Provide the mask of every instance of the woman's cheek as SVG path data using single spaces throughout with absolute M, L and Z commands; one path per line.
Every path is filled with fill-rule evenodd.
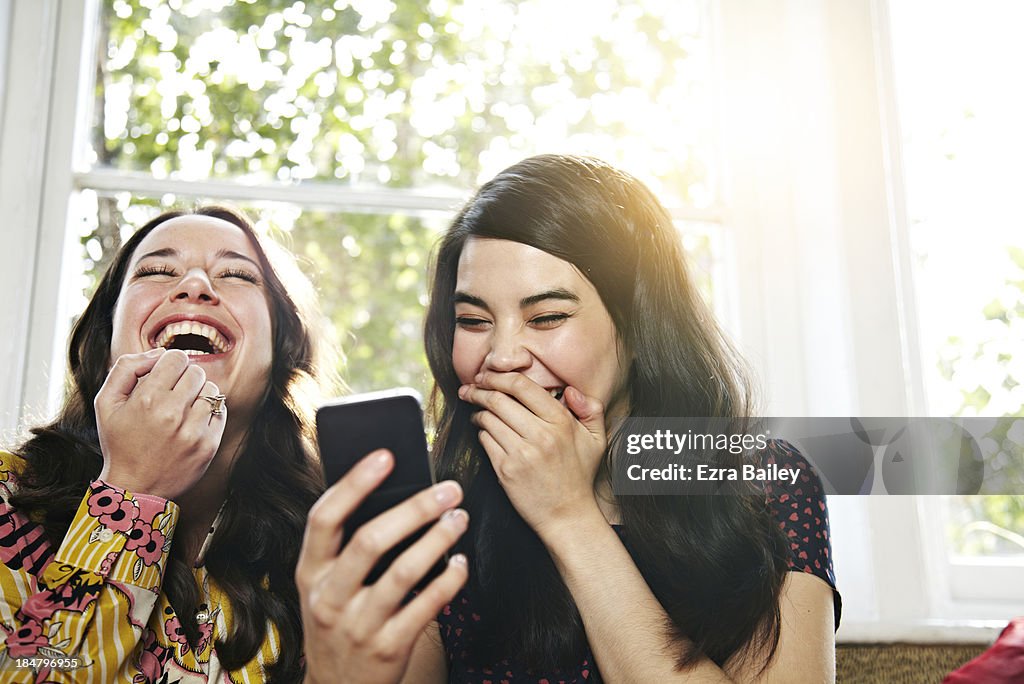
M 467 340 L 465 335 L 456 332 L 453 343 L 453 365 L 456 375 L 463 384 L 470 383 L 478 372 L 482 363 L 482 353 L 477 349 L 478 345 L 472 344 L 472 340 Z

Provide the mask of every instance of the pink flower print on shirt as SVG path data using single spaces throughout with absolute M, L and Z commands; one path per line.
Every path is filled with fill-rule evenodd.
M 48 638 L 42 634 L 42 626 L 37 621 L 31 621 L 26 623 L 15 632 L 9 635 L 6 640 L 8 656 L 12 658 L 23 658 L 37 655 L 40 647 L 48 646 Z
M 148 523 L 140 521 L 136 521 L 135 525 L 128 534 L 128 539 L 125 545 L 125 550 L 136 550 L 144 547 L 150 542 L 153 530 Z
M 97 517 L 115 512 L 124 500 L 123 494 L 116 490 L 106 486 L 100 485 L 92 495 L 88 498 L 88 509 L 91 516 Z
M 112 569 L 113 564 L 117 559 L 119 555 L 117 552 L 109 552 L 101 562 L 99 574 L 103 575 L 105 577 L 109 575 Z
M 122 501 L 117 510 L 107 515 L 100 516 L 99 521 L 107 528 L 115 531 L 126 532 L 132 528 L 136 513 L 134 504 L 130 501 Z
M 159 529 L 153 529 L 146 523 L 137 523 L 130 533 L 124 549 L 135 551 L 145 566 L 150 566 L 156 563 L 161 559 L 166 537 Z
M 213 629 L 213 622 L 206 622 L 198 625 L 200 637 L 195 649 L 196 654 L 202 654 L 206 648 L 212 641 Z
M 185 645 L 188 643 L 183 629 L 177 616 L 174 616 L 167 619 L 164 625 L 165 633 L 169 639 L 173 642 Z
M 131 529 L 137 516 L 134 503 L 124 499 L 123 494 L 109 487 L 104 487 L 90 496 L 88 500 L 88 506 L 89 514 L 98 518 L 99 522 L 107 528 L 115 531 L 126 532 Z

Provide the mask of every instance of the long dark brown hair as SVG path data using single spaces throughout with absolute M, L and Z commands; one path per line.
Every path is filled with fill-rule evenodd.
M 453 477 L 463 484 L 472 525 L 460 544 L 472 560 L 469 591 L 480 618 L 468 647 L 470 659 L 484 666 L 511 655 L 540 670 L 579 663 L 587 642 L 577 607 L 542 543 L 515 510 L 503 490 L 469 420 L 473 408 L 456 397 L 460 383 L 451 361 L 455 326 L 453 300 L 461 251 L 470 237 L 510 240 L 540 249 L 570 263 L 594 285 L 614 323 L 629 366 L 625 392 L 631 417 L 722 417 L 741 422 L 753 412 L 753 394 L 746 367 L 724 335 L 690 276 L 677 232 L 667 212 L 643 182 L 596 159 L 545 154 L 517 163 L 484 185 L 462 210 L 440 242 L 435 261 L 425 332 L 427 355 L 436 381 L 430 404 L 437 429 L 434 456 L 439 478 Z M 752 487 L 744 495 L 622 496 L 617 499 L 623 527 L 622 538 L 643 576 L 670 618 L 666 633 L 682 669 L 704 656 L 721 665 L 736 653 L 763 655 L 766 668 L 779 641 L 779 597 L 787 566 L 787 548 L 760 492 Z M 604 478 L 614 466 L 611 448 L 601 464 Z
M 206 206 L 190 211 L 170 211 L 157 216 L 132 235 L 120 249 L 72 331 L 69 347 L 70 387 L 62 409 L 53 423 L 33 429 L 33 435 L 17 452 L 27 463 L 12 504 L 39 517 L 53 546 L 61 544 L 89 482 L 99 475 L 102 465 L 93 401 L 109 370 L 113 315 L 131 258 L 140 242 L 154 229 L 169 219 L 188 214 L 213 217 L 234 224 L 246 234 L 258 256 L 270 305 L 273 335 L 273 359 L 268 386 L 229 478 L 227 502 L 205 561 L 208 571 L 229 597 L 235 630 L 216 644 L 218 657 L 228 670 L 238 669 L 255 657 L 265 638 L 268 620 L 279 630 L 280 655 L 267 669 L 268 681 L 291 682 L 302 679 L 302 629 L 294 571 L 308 511 L 324 488 L 323 479 L 312 443 L 311 403 L 303 395 L 329 388 L 334 375 L 327 361 L 331 351 L 319 347 L 321 322 L 312 288 L 281 248 L 261 240 L 244 214 L 229 207 Z M 172 546 L 163 587 L 191 642 L 200 638 L 195 616 L 201 595 L 180 543 Z

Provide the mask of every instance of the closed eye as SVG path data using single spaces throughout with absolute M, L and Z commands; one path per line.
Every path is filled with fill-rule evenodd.
M 529 322 L 533 327 L 542 329 L 555 328 L 569 318 L 569 314 L 563 313 L 554 313 L 552 314 L 546 314 L 532 318 Z
M 160 275 L 173 276 L 177 275 L 171 266 L 164 264 L 160 264 L 158 265 L 143 265 L 138 267 L 133 276 L 137 278 L 142 277 Z
M 254 284 L 259 284 L 260 280 L 258 276 L 248 271 L 241 269 L 226 269 L 218 274 L 218 277 L 223 278 L 238 278 Z
M 484 326 L 488 324 L 487 320 L 482 318 L 470 316 L 457 316 L 455 320 L 457 326 L 464 329 L 471 330 L 481 330 Z

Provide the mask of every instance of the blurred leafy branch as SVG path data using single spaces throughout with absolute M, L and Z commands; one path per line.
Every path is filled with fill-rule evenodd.
M 1021 343 L 1024 338 L 1024 249 L 1010 245 L 1007 249 L 1008 274 L 1001 292 L 981 309 L 984 321 L 976 335 L 969 340 L 959 337 L 950 337 L 938 366 L 943 377 L 960 388 L 963 400 L 959 414 L 1019 417 L 1019 421 L 1000 421 L 981 443 L 986 463 L 986 480 L 998 491 L 1024 491 L 1024 461 L 1019 457 L 1024 451 L 1024 359 L 1021 355 Z M 956 549 L 966 555 L 1005 553 L 1024 554 L 1024 495 L 956 496 L 958 502 L 950 531 Z
M 96 56 L 91 149 L 93 167 L 185 180 L 230 179 L 248 183 L 322 181 L 354 188 L 396 188 L 464 194 L 508 164 L 537 152 L 570 151 L 600 155 L 643 176 L 663 198 L 674 204 L 704 205 L 714 200 L 709 161 L 713 143 L 701 3 L 672 0 L 577 0 L 561 3 L 443 0 L 105 0 L 102 5 Z M 277 232 L 304 261 L 349 361 L 342 374 L 355 391 L 404 384 L 427 390 L 427 376 L 420 332 L 430 249 L 449 217 L 340 213 L 302 207 L 256 203 L 246 208 Z M 179 198 L 97 193 L 80 236 L 88 258 L 83 292 L 86 297 L 124 236 Z M 698 236 L 694 252 L 707 271 L 710 243 Z

